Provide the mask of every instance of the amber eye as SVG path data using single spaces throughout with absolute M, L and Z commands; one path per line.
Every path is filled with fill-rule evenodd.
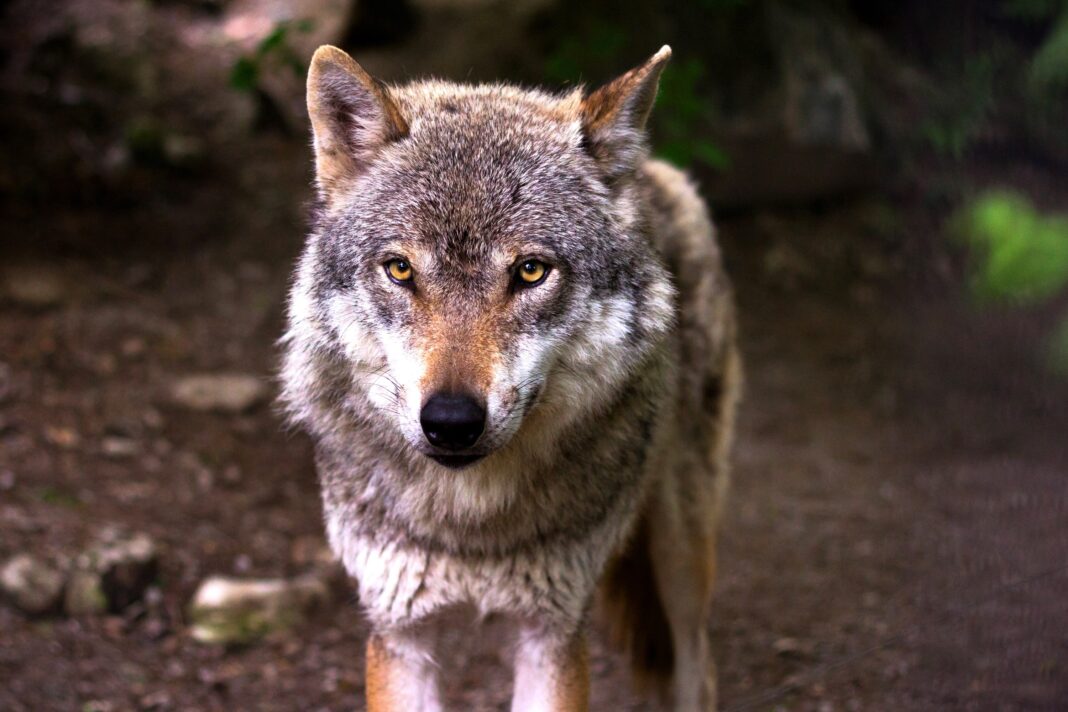
M 390 279 L 399 284 L 411 282 L 413 275 L 413 271 L 412 267 L 408 261 L 403 259 L 394 259 L 385 263 L 385 269 Z
M 536 260 L 526 260 L 519 264 L 517 273 L 519 282 L 524 286 L 533 286 L 542 282 L 550 271 L 549 265 Z

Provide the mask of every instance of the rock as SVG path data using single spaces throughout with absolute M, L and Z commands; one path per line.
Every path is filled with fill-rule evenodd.
M 330 598 L 329 586 L 317 576 L 308 575 L 292 579 L 268 579 L 246 580 L 227 577 L 212 577 L 204 581 L 197 590 L 189 609 L 193 638 L 203 643 L 224 644 L 239 644 L 248 643 L 273 633 L 289 630 L 305 621 L 310 614 L 327 604 Z
M 782 83 L 780 118 L 790 139 L 800 145 L 828 146 L 848 151 L 868 151 L 871 146 L 870 136 L 860 106 L 857 89 L 863 85 L 863 61 L 862 52 L 849 26 L 831 13 L 796 10 L 783 4 L 771 6 L 768 15 L 768 33 L 778 51 L 779 72 Z
M 749 208 L 778 204 L 805 204 L 863 192 L 883 185 L 887 174 L 882 156 L 887 144 L 895 151 L 915 133 L 916 118 L 927 81 L 871 29 L 825 3 L 799 3 L 769 0 L 758 3 L 735 3 L 709 31 L 708 48 L 701 54 L 720 80 L 708 83 L 707 126 L 695 127 L 694 136 L 706 135 L 730 160 L 728 168 L 702 176 L 702 187 L 717 208 Z
M 120 352 L 124 357 L 132 359 L 138 359 L 144 355 L 147 347 L 144 339 L 136 336 L 124 339 L 120 346 Z
M 77 447 L 81 441 L 81 436 L 77 431 L 69 427 L 54 425 L 45 425 L 43 432 L 44 438 L 51 444 L 63 449 L 72 449 Z
M 57 608 L 64 589 L 64 578 L 61 572 L 46 562 L 27 554 L 19 554 L 7 561 L 0 572 L 0 590 L 18 607 L 27 613 L 34 614 L 47 613 Z
M 106 601 L 106 610 L 113 612 L 119 612 L 142 597 L 148 586 L 156 579 L 158 571 L 158 550 L 152 538 L 142 533 L 126 535 L 113 530 L 103 533 L 100 541 L 77 557 L 71 580 L 78 579 L 79 590 L 76 594 L 80 600 L 72 602 L 76 605 L 95 599 L 95 590 L 101 591 Z
M 103 589 L 101 577 L 94 571 L 74 570 L 68 579 L 64 597 L 63 609 L 70 616 L 82 616 L 97 615 L 105 612 L 108 607 L 108 601 Z
M 236 414 L 246 412 L 264 400 L 267 395 L 266 385 L 255 376 L 236 373 L 228 374 L 203 374 L 188 376 L 180 379 L 173 385 L 171 394 L 175 403 L 190 410 L 203 411 L 211 411 Z
M 45 265 L 25 265 L 11 266 L 0 275 L 0 284 L 2 284 L 2 293 L 9 299 L 18 305 L 33 309 L 41 309 L 55 306 L 63 302 L 66 296 L 66 286 L 61 274 L 55 268 Z
M 207 152 L 203 140 L 192 135 L 170 134 L 164 138 L 162 146 L 163 154 L 169 164 L 181 168 L 193 168 L 201 165 L 206 161 Z
M 784 637 L 776 640 L 773 644 L 773 650 L 780 656 L 786 658 L 802 659 L 811 656 L 813 652 L 813 647 L 811 643 L 794 638 L 788 637 Z
M 112 459 L 128 459 L 140 453 L 141 447 L 138 441 L 134 439 L 120 436 L 109 436 L 102 439 L 100 445 L 101 453 L 105 456 Z

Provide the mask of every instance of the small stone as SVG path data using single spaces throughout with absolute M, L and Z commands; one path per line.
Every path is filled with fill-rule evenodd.
M 206 493 L 210 491 L 214 488 L 215 480 L 215 475 L 211 470 L 202 466 L 195 468 L 195 479 L 198 491 Z
M 167 162 L 175 167 L 188 168 L 197 166 L 203 163 L 206 157 L 206 148 L 202 140 L 194 136 L 175 134 L 169 134 L 164 137 L 162 147 L 163 154 Z
M 295 579 L 269 579 L 245 580 L 227 577 L 210 577 L 199 586 L 190 607 L 193 639 L 204 643 L 221 644 L 242 644 L 251 642 L 273 633 L 289 630 L 305 621 L 309 615 L 326 604 L 330 597 L 329 587 L 319 578 L 312 576 L 303 576 Z
M 143 696 L 139 701 L 140 708 L 146 710 L 166 709 L 172 707 L 172 699 L 169 693 L 163 689 Z
M 156 586 L 151 586 L 145 591 L 144 598 L 145 602 L 148 607 L 154 609 L 158 609 L 163 605 L 164 601 L 163 593 L 160 587 Z
M 101 444 L 101 450 L 102 454 L 109 458 L 116 459 L 124 459 L 132 457 L 138 454 L 141 450 L 140 444 L 135 439 L 118 436 L 110 436 L 102 439 Z
M 20 609 L 31 614 L 41 614 L 49 612 L 57 608 L 63 592 L 64 578 L 61 572 L 46 562 L 28 554 L 19 554 L 9 560 L 0 571 L 0 589 Z
M 108 601 L 103 589 L 101 577 L 95 572 L 80 570 L 74 570 L 68 580 L 64 597 L 64 609 L 67 614 L 73 616 L 83 616 L 98 615 L 105 612 L 108 606 Z
M 17 480 L 15 473 L 10 470 L 0 470 L 0 491 L 9 491 L 15 488 Z
M 783 657 L 798 658 L 803 658 L 810 652 L 810 646 L 795 638 L 785 637 L 776 640 L 773 644 L 773 648 L 777 654 Z
M 139 337 L 129 337 L 121 342 L 120 349 L 123 356 L 129 358 L 137 358 L 145 354 L 146 348 L 145 340 Z
M 6 297 L 18 305 L 32 309 L 41 309 L 55 306 L 63 302 L 66 296 L 66 286 L 60 273 L 54 268 L 44 265 L 23 265 L 7 269 L 0 277 L 1 290 Z
M 189 409 L 204 412 L 211 411 L 234 414 L 246 412 L 264 400 L 267 395 L 266 385 L 257 377 L 245 374 L 231 373 L 227 374 L 200 374 L 181 378 L 172 387 L 172 398 L 176 404 Z
M 77 447 L 81 441 L 81 437 L 78 432 L 71 428 L 60 426 L 46 426 L 44 429 L 44 437 L 50 443 L 58 447 L 65 449 L 71 449 Z
M 241 467 L 235 464 L 231 464 L 224 469 L 222 475 L 222 480 L 226 485 L 233 486 L 240 484 L 242 477 L 242 472 Z

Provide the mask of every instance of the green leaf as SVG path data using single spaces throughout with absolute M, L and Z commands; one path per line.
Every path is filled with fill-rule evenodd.
M 1024 198 L 1013 193 L 995 192 L 982 197 L 966 208 L 957 223 L 957 231 L 974 249 L 977 259 L 972 279 L 975 295 L 982 299 L 1028 303 L 1039 303 L 1055 295 L 1068 284 L 1068 216 L 1043 216 Z
M 657 150 L 657 155 L 661 158 L 680 168 L 686 168 L 692 163 L 694 156 L 694 152 L 693 148 L 689 142 L 685 140 L 673 140 L 660 143 Z
M 697 158 L 704 163 L 713 168 L 722 171 L 729 169 L 731 164 L 730 157 L 718 146 L 707 140 L 697 142 L 694 151 Z
M 1028 79 L 1032 87 L 1039 90 L 1061 89 L 1068 85 L 1068 9 L 1064 9 L 1061 13 L 1050 34 L 1039 48 L 1031 62 Z
M 258 63 L 248 57 L 241 57 L 234 64 L 231 70 L 230 77 L 230 83 L 231 87 L 239 91 L 250 92 L 254 90 L 258 81 L 259 69 Z
M 285 43 L 288 32 L 288 25 L 284 23 L 278 23 L 270 33 L 261 41 L 257 47 L 256 53 L 261 57 L 283 46 Z

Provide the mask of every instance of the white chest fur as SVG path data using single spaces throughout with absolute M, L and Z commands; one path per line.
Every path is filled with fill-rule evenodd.
M 482 557 L 461 556 L 441 551 L 427 551 L 402 540 L 382 540 L 348 531 L 339 518 L 326 522 L 330 543 L 351 576 L 356 579 L 361 603 L 375 626 L 391 628 L 403 627 L 423 620 L 444 609 L 460 604 L 473 605 L 481 614 L 498 613 L 551 620 L 562 626 L 572 628 L 582 620 L 604 565 L 620 545 L 629 528 L 628 517 L 609 517 L 582 539 L 547 543 L 504 556 Z

